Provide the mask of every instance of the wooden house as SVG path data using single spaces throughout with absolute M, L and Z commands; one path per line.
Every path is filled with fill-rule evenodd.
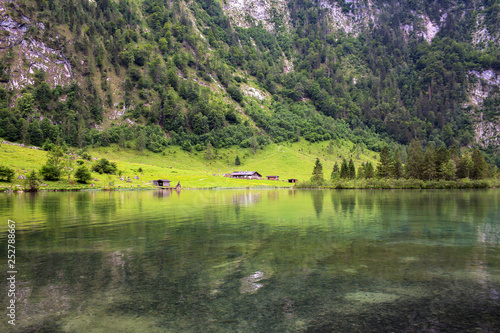
M 267 180 L 279 181 L 279 176 L 266 176 Z
M 298 179 L 295 179 L 291 178 L 293 179 L 288 179 L 288 182 L 291 183 L 298 183 Z
M 160 179 L 158 180 L 153 180 L 153 185 L 157 186 L 161 186 L 165 187 L 166 185 L 166 187 L 170 186 L 170 182 L 172 181 L 164 179 Z
M 231 173 L 230 177 L 232 178 L 243 179 L 262 179 L 262 175 L 255 171 L 238 171 Z

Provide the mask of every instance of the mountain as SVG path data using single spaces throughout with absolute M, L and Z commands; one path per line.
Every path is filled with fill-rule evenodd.
M 124 147 L 144 146 L 153 151 L 162 151 L 168 145 L 180 145 L 186 150 L 204 150 L 209 141 L 215 148 L 235 145 L 258 148 L 271 142 L 294 141 L 304 138 L 310 142 L 348 139 L 360 146 L 379 151 L 386 145 L 405 147 L 414 137 L 434 146 L 479 146 L 492 163 L 499 148 L 500 121 L 500 5 L 498 0 L 458 1 L 403 0 L 399 1 L 372 0 L 285 0 L 281 1 L 215 0 L 170 1 L 162 0 L 43 0 L 0 0 L 0 138 L 42 146 L 47 140 L 80 147 L 118 144 Z

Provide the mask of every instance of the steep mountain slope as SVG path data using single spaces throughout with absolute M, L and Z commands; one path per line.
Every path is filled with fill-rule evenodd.
M 113 142 L 129 147 L 142 145 L 153 151 L 160 151 L 169 144 L 180 145 L 186 150 L 203 150 L 209 141 L 215 148 L 236 145 L 257 148 L 270 142 L 288 141 L 303 137 L 312 142 L 345 138 L 376 151 L 389 142 L 407 145 L 414 136 L 436 145 L 482 145 L 493 158 L 499 143 L 500 4 L 496 0 L 454 1 L 403 0 L 399 1 L 372 0 L 298 0 L 268 1 L 230 0 L 223 2 L 212 0 L 173 1 L 155 0 L 131 1 L 18 0 L 14 1 L 0 0 L 0 49 L 1 55 L 0 136 L 10 140 L 42 145 L 46 140 L 64 142 L 77 146 L 105 146 Z

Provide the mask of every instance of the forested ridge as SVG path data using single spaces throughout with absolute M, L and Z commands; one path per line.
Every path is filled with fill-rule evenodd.
M 361 27 L 356 34 L 333 29 L 329 23 L 328 13 L 318 1 L 294 0 L 286 3 L 290 18 L 287 22 L 277 13 L 270 18 L 274 28 L 270 31 L 249 15 L 245 17 L 247 28 L 238 26 L 224 12 L 224 3 L 210 0 L 174 1 L 155 0 L 133 1 L 18 0 L 4 3 L 6 15 L 19 22 L 29 17 L 24 39 L 43 42 L 48 48 L 61 51 L 70 63 L 73 77 L 69 84 L 49 84 L 50 70 L 32 67 L 12 45 L 1 49 L 0 138 L 37 146 L 51 143 L 65 144 L 76 147 L 116 145 L 161 152 L 169 145 L 180 145 L 186 150 L 205 150 L 208 143 L 217 149 L 235 145 L 257 149 L 271 142 L 296 141 L 302 138 L 311 142 L 347 139 L 362 147 L 380 152 L 387 145 L 404 152 L 413 139 L 419 139 L 426 147 L 476 147 L 473 115 L 482 112 L 482 118 L 495 122 L 498 116 L 500 101 L 498 86 L 490 91 L 480 109 L 467 103 L 471 85 L 480 79 L 470 75 L 471 71 L 500 70 L 500 49 L 498 41 L 473 43 L 476 22 L 481 18 L 490 35 L 498 34 L 500 27 L 500 3 L 495 0 L 472 1 L 378 0 L 375 22 Z M 17 89 L 9 89 L 15 63 L 22 62 L 30 68 L 31 83 Z M 441 24 L 439 31 L 430 43 L 416 29 L 423 25 L 422 14 Z M 496 145 L 481 147 L 488 162 L 500 165 Z M 364 2 L 348 3 L 341 0 L 330 2 L 340 6 L 347 16 Z M 263 97 L 252 97 L 252 91 L 260 92 Z

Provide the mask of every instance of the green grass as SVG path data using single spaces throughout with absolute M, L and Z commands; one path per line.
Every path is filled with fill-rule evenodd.
M 148 188 L 153 186 L 148 182 L 154 179 L 170 179 L 173 186 L 179 181 L 183 188 L 209 188 L 222 187 L 226 188 L 245 187 L 288 187 L 294 185 L 283 181 L 254 180 L 240 180 L 223 177 L 223 174 L 239 170 L 258 171 L 262 176 L 271 175 L 279 175 L 281 180 L 295 178 L 301 181 L 308 181 L 311 176 L 315 160 L 318 156 L 323 164 L 325 179 L 329 177 L 335 161 L 340 165 L 342 157 L 353 157 L 356 167 L 362 162 L 369 161 L 376 163 L 377 154 L 367 150 L 354 150 L 352 142 L 343 142 L 334 148 L 334 154 L 328 154 L 328 142 L 311 144 L 303 140 L 297 143 L 273 144 L 257 150 L 254 155 L 253 150 L 236 147 L 214 151 L 215 157 L 211 160 L 205 159 L 205 151 L 186 152 L 175 146 L 168 147 L 163 153 L 154 153 L 144 150 L 142 155 L 137 150 L 121 149 L 115 145 L 103 148 L 90 149 L 89 152 L 93 158 L 104 158 L 117 163 L 118 169 L 122 172 L 123 182 L 118 175 L 103 175 L 92 173 L 94 188 L 89 184 L 68 184 L 67 177 L 53 182 L 43 181 L 42 189 L 66 190 L 92 188 L 104 189 L 110 187 L 108 183 L 113 182 L 113 188 Z M 21 188 L 24 182 L 16 178 L 21 174 L 26 174 L 33 169 L 38 170 L 46 163 L 46 152 L 7 144 L 2 144 L 0 148 L 0 159 L 4 165 L 14 168 L 16 172 L 15 178 L 12 184 L 0 182 L 0 189 Z M 238 154 L 241 161 L 241 166 L 234 166 L 234 160 Z M 86 163 L 90 167 L 95 160 Z M 130 176 L 131 182 L 125 180 Z M 137 175 L 139 180 L 133 179 Z M 138 172 L 139 167 L 143 172 Z

